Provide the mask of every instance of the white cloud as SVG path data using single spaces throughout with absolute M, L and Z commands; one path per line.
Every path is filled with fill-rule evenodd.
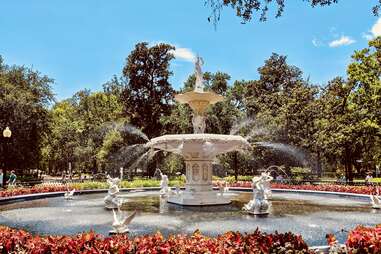
M 176 47 L 176 49 L 172 52 L 175 58 L 179 59 L 177 60 L 182 60 L 190 62 L 194 62 L 196 57 L 194 53 L 193 53 L 191 49 L 187 48 Z
M 331 47 L 338 47 L 352 44 L 356 42 L 355 40 L 347 36 L 341 36 L 340 38 L 330 42 L 329 45 Z

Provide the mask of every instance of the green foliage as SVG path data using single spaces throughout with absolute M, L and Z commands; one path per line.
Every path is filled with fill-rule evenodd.
M 0 153 L 0 166 L 10 169 L 38 168 L 41 157 L 41 151 L 42 141 L 49 133 L 49 123 L 51 119 L 48 108 L 53 101 L 53 95 L 51 89 L 52 79 L 42 75 L 37 71 L 21 66 L 9 66 L 5 64 L 0 55 L 0 127 L 1 132 Z M 2 131 L 7 126 L 12 130 L 12 137 L 5 141 L 2 135 Z
M 252 151 L 244 154 L 234 152 L 218 156 L 216 160 L 227 172 L 240 180 L 240 175 L 254 175 L 271 165 L 284 166 L 285 171 L 292 174 L 296 167 L 311 169 L 309 173 L 296 173 L 292 175 L 335 174 L 345 172 L 347 179 L 362 178 L 366 171 L 374 171 L 377 166 L 381 166 L 381 37 L 370 41 L 368 47 L 355 52 L 348 67 L 347 78 L 335 77 L 323 88 L 315 86 L 303 77 L 303 70 L 289 64 L 286 56 L 272 54 L 258 70 L 260 77 L 256 80 L 231 81 L 231 76 L 224 72 L 204 73 L 205 88 L 225 96 L 224 100 L 208 108 L 206 112 L 206 133 L 241 135 L 252 143 Z M 103 86 L 105 90 L 98 92 L 80 91 L 71 98 L 50 105 L 53 99 L 50 89 L 51 80 L 34 71 L 21 67 L 8 67 L 0 60 L 0 126 L 10 125 L 13 132 L 11 153 L 5 152 L 6 146 L 1 142 L 0 159 L 11 162 L 13 167 L 37 167 L 39 163 L 49 171 L 60 173 L 66 170 L 70 161 L 73 171 L 109 172 L 116 175 L 123 166 L 131 177 L 132 170 L 139 167 L 143 168 L 142 174 L 152 176 L 157 166 L 170 176 L 185 171 L 183 157 L 165 152 L 149 153 L 143 145 L 150 138 L 166 134 L 193 133 L 192 112 L 189 106 L 174 102 L 173 97 L 174 90 L 169 82 L 173 47 L 166 44 L 159 44 L 151 47 L 146 43 L 138 43 L 128 57 L 121 77 L 114 77 Z M 133 182 L 123 182 L 122 186 L 158 186 L 158 181 L 142 181 L 138 179 Z M 188 77 L 179 93 L 192 90 L 196 81 L 193 74 Z M 265 147 L 269 142 L 288 145 L 287 149 L 295 150 L 296 155 L 280 149 Z M 172 181 L 174 185 L 181 184 L 184 180 L 179 178 Z M 8 154 L 13 158 L 4 158 Z
M 126 64 L 123 69 L 123 74 L 127 81 L 121 98 L 123 102 L 125 115 L 130 118 L 130 123 L 135 126 L 139 126 L 149 137 L 157 137 L 162 131 L 162 125 L 160 122 L 160 117 L 171 114 L 171 105 L 173 101 L 173 90 L 167 79 L 173 74 L 169 69 L 169 63 L 174 57 L 171 52 L 175 48 L 167 44 L 159 44 L 148 48 L 148 43 L 138 43 L 135 48 L 128 57 Z
M 233 0 L 205 0 L 205 4 L 212 9 L 212 15 L 208 17 L 209 22 L 212 22 L 216 25 L 219 20 L 222 9 L 226 7 L 230 7 L 235 10 L 237 16 L 242 19 L 242 23 L 250 22 L 255 13 L 259 13 L 259 21 L 267 21 L 267 14 L 272 4 L 277 6 L 276 14 L 276 18 L 281 17 L 285 9 L 286 5 L 285 0 Z M 327 6 L 340 2 L 337 0 L 304 0 L 304 2 L 310 2 L 311 7 L 322 6 Z M 376 4 L 372 9 L 373 14 L 377 16 L 379 15 L 379 11 L 381 7 L 381 3 L 379 0 L 379 4 Z

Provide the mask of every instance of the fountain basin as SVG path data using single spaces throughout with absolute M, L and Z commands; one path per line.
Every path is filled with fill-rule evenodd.
M 230 198 L 213 191 L 212 178 L 212 163 L 217 155 L 232 151 L 237 151 L 249 149 L 250 145 L 243 137 L 234 135 L 204 134 L 184 134 L 180 135 L 166 135 L 154 138 L 146 145 L 152 148 L 175 153 L 183 156 L 185 160 L 186 170 L 186 182 L 185 191 L 168 197 L 168 202 L 171 203 L 189 206 L 223 205 L 231 203 Z
M 270 214 L 266 217 L 250 216 L 242 211 L 242 206 L 252 198 L 252 193 L 238 192 L 229 192 L 225 195 L 231 195 L 233 201 L 231 205 L 225 206 L 197 207 L 183 207 L 167 203 L 165 199 L 161 197 L 158 191 L 121 192 L 119 196 L 124 199 L 125 205 L 121 208 L 129 214 L 135 210 L 140 211 L 129 227 L 131 236 L 150 234 L 160 231 L 165 236 L 173 234 L 191 234 L 198 229 L 204 234 L 210 236 L 216 236 L 227 231 L 254 232 L 258 226 L 261 231 L 270 233 L 275 231 L 299 233 L 309 245 L 322 245 L 326 244 L 325 234 L 333 232 L 342 244 L 347 237 L 347 231 L 352 229 L 357 225 L 373 226 L 381 222 L 381 211 L 372 209 L 368 199 L 347 196 L 343 197 L 337 195 L 291 192 L 282 189 L 282 193 L 274 190 Z M 37 234 L 72 235 L 91 230 L 104 235 L 108 235 L 113 219 L 112 212 L 104 208 L 103 200 L 105 192 L 103 193 L 95 193 L 75 196 L 74 200 L 66 201 L 62 197 L 53 197 L 7 204 L 0 206 L 0 224 L 14 228 L 23 229 Z
M 247 140 L 240 136 L 236 135 L 207 134 L 206 134 L 181 134 L 177 135 L 165 135 L 151 139 L 151 141 L 147 143 L 147 146 L 165 151 L 171 152 L 182 155 L 187 160 L 197 159 L 212 160 L 217 155 L 233 151 L 245 150 L 251 147 Z

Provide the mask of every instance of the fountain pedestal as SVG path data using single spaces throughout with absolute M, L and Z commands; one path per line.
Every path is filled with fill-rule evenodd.
M 250 146 L 246 140 L 240 136 L 231 135 L 207 134 L 192 134 L 170 135 L 166 135 L 151 139 L 147 146 L 169 152 L 180 154 L 184 159 L 186 167 L 186 183 L 185 190 L 177 194 L 172 194 L 168 196 L 168 202 L 183 205 L 205 206 L 206 205 L 221 205 L 230 203 L 230 199 L 217 191 L 213 191 L 212 176 L 212 163 L 216 156 L 227 152 L 247 149 Z
M 184 190 L 178 194 L 170 195 L 168 198 L 168 202 L 183 205 L 203 206 L 204 205 L 220 205 L 229 204 L 231 201 L 216 191 L 213 191 L 212 178 L 212 160 L 185 160 L 186 168 L 186 176 L 187 182 Z

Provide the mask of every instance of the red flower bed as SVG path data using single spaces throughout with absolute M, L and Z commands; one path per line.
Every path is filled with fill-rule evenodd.
M 377 225 L 376 227 L 369 227 L 359 226 L 357 227 L 349 233 L 346 244 L 349 253 L 366 253 L 377 254 L 381 253 L 381 225 Z
M 375 194 L 376 189 L 374 188 L 376 187 L 368 186 L 358 186 L 340 185 L 332 184 L 310 185 L 295 185 L 276 183 L 272 183 L 270 188 L 277 189 L 284 189 L 305 190 L 318 191 L 339 192 L 350 193 L 361 194 L 365 194 L 369 195 L 371 193 Z M 247 181 L 240 181 L 229 185 L 232 187 L 241 187 L 250 188 L 252 187 L 252 183 Z
M 270 187 L 277 189 L 287 189 L 304 190 L 319 191 L 340 192 L 361 194 L 365 194 L 369 195 L 371 193 L 376 194 L 376 189 L 371 186 L 357 186 L 337 185 L 333 184 L 311 185 L 295 185 L 276 183 L 272 183 Z M 37 193 L 56 192 L 63 191 L 67 191 L 67 186 L 53 185 L 51 186 L 36 186 L 29 188 L 14 188 L 0 191 L 0 197 L 7 197 Z M 252 183 L 249 181 L 239 181 L 228 186 L 233 187 L 237 187 L 252 188 Z M 214 186 L 218 186 L 222 184 L 219 182 L 214 182 Z
M 11 188 L 1 191 L 0 192 L 0 197 L 8 197 L 22 195 L 37 193 L 57 192 L 62 191 L 66 191 L 67 189 L 67 187 L 65 186 L 61 186 L 57 185 L 59 186 L 35 186 L 28 188 L 23 188 L 25 187 L 19 188 Z
M 192 236 L 182 235 L 170 236 L 166 239 L 159 233 L 131 238 L 126 235 L 119 235 L 111 237 L 104 237 L 93 232 L 85 233 L 74 236 L 50 236 L 46 237 L 34 236 L 27 232 L 0 226 L 0 253 L 18 252 L 39 254 L 48 253 L 116 253 L 120 254 L 125 253 L 178 253 L 182 254 L 189 253 L 217 253 L 221 254 L 240 253 L 277 253 L 281 254 L 292 253 L 312 253 L 301 237 L 290 233 L 281 234 L 277 233 L 271 234 L 267 234 L 263 233 L 258 230 L 251 234 L 243 234 L 236 232 L 228 232 L 215 238 L 213 237 L 207 237 L 196 231 Z

